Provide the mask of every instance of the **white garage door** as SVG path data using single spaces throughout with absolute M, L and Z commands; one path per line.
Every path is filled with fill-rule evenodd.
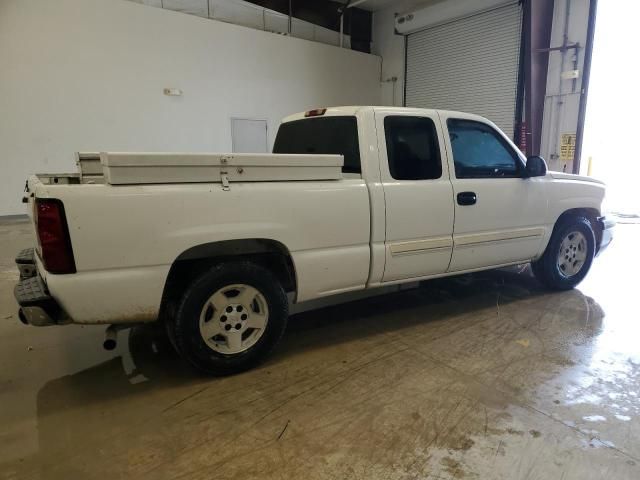
M 519 61 L 521 26 L 521 8 L 517 2 L 410 34 L 407 39 L 406 80 L 406 105 L 414 107 L 457 110 L 478 114 L 489 118 L 513 138 L 513 134 Z

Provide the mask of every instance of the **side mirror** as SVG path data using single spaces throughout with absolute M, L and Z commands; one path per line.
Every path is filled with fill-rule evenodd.
M 528 157 L 525 170 L 526 173 L 526 177 L 534 177 L 545 176 L 547 172 L 547 165 L 545 161 L 542 157 L 538 156 L 532 156 Z

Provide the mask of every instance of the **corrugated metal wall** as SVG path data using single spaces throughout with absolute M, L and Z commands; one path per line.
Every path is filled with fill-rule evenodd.
M 406 106 L 466 111 L 484 116 L 493 121 L 511 137 L 513 136 L 519 63 L 522 12 L 519 3 L 514 3 L 426 29 L 409 35 L 407 39 L 406 88 Z

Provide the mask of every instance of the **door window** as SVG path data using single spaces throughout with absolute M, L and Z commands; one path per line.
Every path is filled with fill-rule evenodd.
M 455 167 L 456 178 L 507 178 L 520 177 L 522 173 L 522 163 L 517 155 L 504 139 L 491 127 L 480 122 L 458 119 L 449 119 L 447 122 Z
M 442 168 L 440 154 L 437 142 L 437 136 L 434 122 L 430 118 L 407 116 L 387 116 L 384 120 L 385 134 L 390 175 L 397 180 L 413 180 L 436 179 L 442 177 Z

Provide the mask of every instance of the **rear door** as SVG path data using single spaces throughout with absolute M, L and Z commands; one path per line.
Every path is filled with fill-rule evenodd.
M 451 272 L 529 261 L 539 252 L 546 227 L 544 223 L 547 209 L 546 184 L 544 177 L 528 178 L 524 175 L 525 161 L 510 140 L 492 124 L 478 117 L 455 112 L 441 112 L 443 128 L 447 130 L 447 150 L 455 203 L 454 247 L 450 268 Z
M 393 109 L 378 109 L 375 114 L 376 129 L 378 133 L 381 183 L 384 191 L 386 211 L 385 266 L 383 277 L 383 282 L 422 277 L 446 272 L 451 258 L 454 206 L 449 171 L 444 153 L 444 139 L 437 113 L 431 110 L 418 110 L 400 113 Z

